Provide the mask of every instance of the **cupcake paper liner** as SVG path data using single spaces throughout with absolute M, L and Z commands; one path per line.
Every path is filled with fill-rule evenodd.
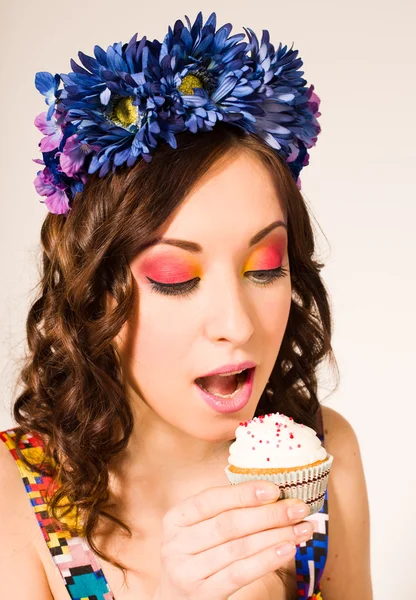
M 328 479 L 333 460 L 333 456 L 328 454 L 327 459 L 322 463 L 316 466 L 295 470 L 272 474 L 264 474 L 234 473 L 230 471 L 228 465 L 225 469 L 226 474 L 231 484 L 233 485 L 253 480 L 267 480 L 279 485 L 281 492 L 279 499 L 293 498 L 303 500 L 310 508 L 310 515 L 320 511 L 324 503 L 324 498 L 328 483 Z

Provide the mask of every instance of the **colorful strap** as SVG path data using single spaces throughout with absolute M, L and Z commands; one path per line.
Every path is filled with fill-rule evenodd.
M 328 549 L 328 488 L 325 493 L 324 504 L 321 510 L 308 520 L 319 526 L 311 539 L 298 545 L 295 557 L 297 578 L 298 598 L 312 600 L 323 600 L 320 583 L 327 557 Z M 324 446 L 324 432 L 322 412 L 321 407 L 317 414 L 317 425 L 316 430 L 319 438 Z
M 53 519 L 48 511 L 46 500 L 53 492 L 56 484 L 48 476 L 27 468 L 17 455 L 15 441 L 16 433 L 14 429 L 0 432 L 0 437 L 9 449 L 18 466 L 23 482 L 54 563 L 59 570 L 72 600 L 115 600 L 97 558 L 84 538 L 71 536 L 68 526 L 71 516 L 59 522 Z M 327 556 L 328 544 L 328 493 L 326 490 L 324 504 L 320 512 L 314 515 L 313 522 L 318 524 L 318 528 L 311 539 L 298 545 L 295 558 L 297 576 L 298 598 L 309 600 L 323 600 L 319 583 L 324 569 Z M 23 455 L 33 462 L 40 463 L 43 452 L 42 440 L 33 434 L 24 434 L 19 445 Z M 317 431 L 319 438 L 324 441 L 322 414 L 319 410 Z
M 90 548 L 85 539 L 71 536 L 67 524 L 71 519 L 66 517 L 65 522 L 58 522 L 52 518 L 47 508 L 46 500 L 54 489 L 54 484 L 49 477 L 38 472 L 29 470 L 17 455 L 15 440 L 16 434 L 15 430 L 11 429 L 6 431 L 0 432 L 0 436 L 10 451 L 18 466 L 23 482 L 54 563 L 58 567 L 71 599 L 76 600 L 114 600 L 106 579 L 97 558 Z M 32 434 L 24 434 L 19 446 L 23 455 L 33 462 L 40 462 L 43 451 L 41 439 Z

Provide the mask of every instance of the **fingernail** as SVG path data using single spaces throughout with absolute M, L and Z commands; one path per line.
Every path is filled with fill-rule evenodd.
M 270 484 L 272 485 L 263 486 L 256 489 L 256 496 L 260 501 L 277 500 L 280 495 L 280 487 L 274 484 Z
M 296 545 L 292 542 L 286 542 L 277 547 L 276 552 L 279 556 L 288 555 L 293 553 L 296 549 Z
M 305 504 L 304 503 L 300 503 L 290 506 L 287 511 L 287 512 L 289 519 L 302 519 L 307 516 L 308 516 L 310 512 L 310 508 Z
M 312 524 L 308 522 L 304 523 L 300 523 L 294 526 L 293 529 L 296 535 L 299 536 L 304 536 L 312 534 L 313 530 L 314 529 Z

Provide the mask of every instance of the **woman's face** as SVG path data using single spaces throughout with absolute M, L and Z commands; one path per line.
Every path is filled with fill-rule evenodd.
M 234 438 L 235 428 L 239 422 L 252 418 L 276 360 L 287 323 L 291 300 L 291 285 L 288 260 L 286 227 L 278 225 L 256 243 L 250 245 L 251 238 L 273 223 L 279 221 L 286 224 L 286 216 L 270 176 L 266 168 L 250 156 L 240 153 L 209 172 L 173 215 L 161 234 L 166 238 L 185 241 L 200 245 L 203 250 L 195 252 L 169 244 L 159 243 L 138 254 L 130 265 L 138 290 L 136 310 L 118 336 L 117 343 L 129 395 L 141 414 L 151 415 L 168 426 L 202 440 L 218 442 Z M 224 365 L 239 363 L 248 360 L 256 364 L 252 393 L 248 403 L 240 410 L 230 413 L 219 413 L 203 401 L 194 380 Z M 270 270 L 284 268 L 281 277 L 273 279 Z M 176 288 L 155 288 L 157 284 L 176 284 Z M 180 285 L 195 278 L 194 282 L 184 285 L 182 291 Z M 164 292 L 178 292 L 170 295 Z

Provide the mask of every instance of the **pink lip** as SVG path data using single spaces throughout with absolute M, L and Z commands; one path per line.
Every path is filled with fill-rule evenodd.
M 251 361 L 246 361 L 239 364 L 233 364 L 225 365 L 219 368 L 204 375 L 199 376 L 197 379 L 214 375 L 219 374 L 224 374 L 236 371 L 240 371 L 242 370 L 256 368 L 257 364 Z
M 251 396 L 254 378 L 255 368 L 251 368 L 248 374 L 248 377 L 238 394 L 232 399 L 224 399 L 216 396 L 202 389 L 195 383 L 194 384 L 198 390 L 203 400 L 216 411 L 220 413 L 233 413 L 239 411 L 246 406 Z

